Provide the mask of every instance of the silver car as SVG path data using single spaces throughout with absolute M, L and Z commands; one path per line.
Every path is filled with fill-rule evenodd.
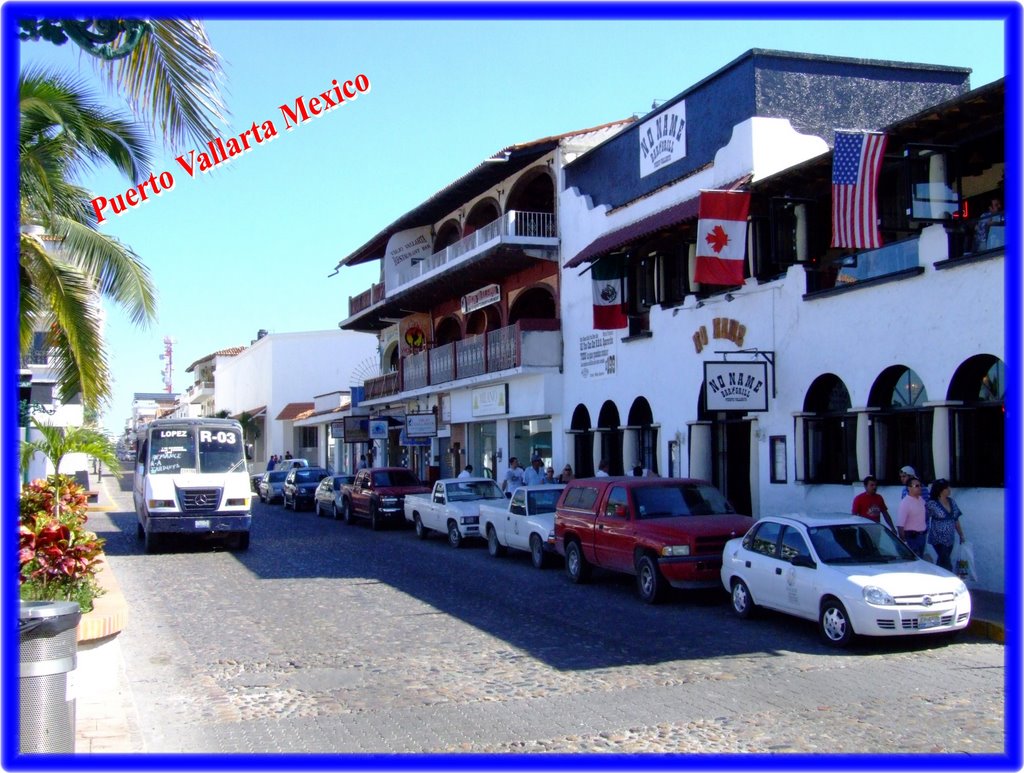
M 353 482 L 355 476 L 343 474 L 329 476 L 321 481 L 314 495 L 314 506 L 318 517 L 331 516 L 336 520 L 340 518 L 342 510 L 341 493 L 342 486 Z
M 272 470 L 264 473 L 259 483 L 258 489 L 259 501 L 271 503 L 280 499 L 283 501 L 283 487 L 285 479 L 287 475 L 288 470 Z

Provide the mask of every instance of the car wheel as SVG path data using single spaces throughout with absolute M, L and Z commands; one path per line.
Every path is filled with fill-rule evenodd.
M 448 541 L 451 547 L 456 548 L 460 548 L 463 544 L 463 539 L 457 524 L 454 520 L 449 520 L 448 525 Z
M 337 521 L 341 516 L 338 510 L 337 504 L 335 502 L 332 506 L 333 515 L 333 519 Z
M 354 521 L 352 513 L 350 500 L 343 500 L 342 509 L 342 515 L 344 522 L 348 525 L 353 525 Z
M 641 600 L 649 604 L 657 604 L 665 598 L 667 583 L 661 575 L 658 567 L 653 559 L 648 555 L 642 555 L 637 562 L 636 567 L 637 588 Z
M 570 541 L 565 547 L 566 570 L 570 580 L 574 583 L 578 584 L 586 582 L 589 578 L 590 574 L 590 567 L 583 555 L 581 547 L 579 543 L 575 541 Z
M 414 513 L 414 527 L 417 538 L 424 540 L 428 538 L 429 534 L 429 530 L 424 526 L 418 513 Z
M 735 579 L 732 585 L 731 598 L 731 602 L 734 613 L 739 617 L 743 619 L 749 618 L 755 610 L 755 606 L 748 588 L 743 580 Z
M 371 502 L 370 507 L 370 520 L 371 530 L 375 531 L 379 531 L 381 527 L 378 514 L 376 502 Z
M 543 543 L 540 536 L 536 534 L 532 534 L 530 538 L 530 551 L 532 564 L 537 569 L 544 569 L 547 564 L 547 555 L 544 549 Z
M 160 542 L 159 536 L 150 529 L 144 532 L 144 546 L 146 554 L 151 554 L 157 552 Z
M 492 525 L 488 525 L 487 534 L 487 542 L 488 552 L 491 557 L 499 557 L 505 555 L 506 551 L 505 546 L 502 546 L 498 540 L 495 529 Z
M 850 643 L 854 635 L 854 631 L 847 612 L 841 602 L 834 598 L 830 597 L 822 602 L 819 619 L 819 630 L 822 638 L 825 643 L 835 647 L 845 647 Z

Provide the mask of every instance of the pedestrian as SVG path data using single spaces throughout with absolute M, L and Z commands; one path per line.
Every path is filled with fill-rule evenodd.
M 573 470 L 571 466 L 567 464 L 558 478 L 558 482 L 564 484 L 571 482 L 574 478 Z
M 1004 225 L 1004 214 L 1000 198 L 992 198 L 989 207 L 980 217 L 975 227 L 975 235 L 974 252 L 981 252 L 994 247 L 1003 246 L 1005 239 L 990 238 L 992 225 Z
M 524 485 L 540 485 L 544 483 L 543 459 L 536 455 L 532 458 L 531 467 L 524 471 L 523 482 Z
M 369 467 L 367 460 L 366 454 L 361 454 L 359 462 L 357 467 L 357 471 L 359 470 L 368 469 Z
M 608 463 L 606 459 L 601 459 L 598 465 L 598 469 L 594 477 L 609 477 L 608 467 Z
M 869 475 L 864 478 L 863 483 L 865 490 L 854 497 L 852 505 L 852 513 L 886 525 L 893 529 L 893 523 L 886 504 L 882 496 L 877 493 L 877 480 L 874 475 Z
M 954 545 L 954 534 L 958 535 L 961 545 L 966 541 L 960 521 L 962 513 L 951 495 L 951 490 L 948 480 L 938 479 L 931 486 L 930 499 L 926 505 L 927 524 L 927 542 L 933 546 L 937 555 L 937 565 L 952 572 L 951 556 Z
M 267 465 L 267 471 L 272 471 L 276 467 L 278 460 L 276 453 L 269 458 Z
M 554 473 L 554 468 L 550 466 L 546 470 L 544 479 L 543 483 L 548 485 L 557 483 Z
M 509 467 L 505 474 L 502 484 L 502 491 L 511 496 L 519 487 L 523 485 L 524 471 L 519 465 L 517 456 L 509 458 Z
M 897 513 L 896 524 L 899 536 L 916 555 L 923 558 L 926 543 L 927 527 L 926 505 L 922 495 L 922 482 L 916 477 L 910 477 L 907 483 L 908 495 L 901 500 Z
M 638 464 L 633 467 L 631 475 L 634 477 L 644 477 L 644 469 L 642 465 Z
M 914 477 L 918 477 L 914 467 L 907 465 L 902 467 L 899 473 L 899 478 L 903 487 L 901 491 L 901 499 L 905 498 L 908 494 L 908 481 Z M 921 495 L 926 503 L 930 495 L 929 488 L 924 485 L 922 480 L 922 491 Z
M 461 479 L 473 477 L 473 472 L 474 468 L 472 464 L 467 464 L 465 468 L 458 474 L 457 478 Z
M 289 460 L 293 459 L 293 457 L 290 451 L 286 451 L 285 456 L 285 460 Z

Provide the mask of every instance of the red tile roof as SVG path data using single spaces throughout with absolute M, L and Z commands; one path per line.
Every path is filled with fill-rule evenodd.
M 276 418 L 276 420 L 286 420 L 286 421 L 304 418 L 312 413 L 314 409 L 314 403 L 310 402 L 294 402 L 286 405 Z

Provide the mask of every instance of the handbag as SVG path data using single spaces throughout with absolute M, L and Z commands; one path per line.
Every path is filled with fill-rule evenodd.
M 973 550 L 971 544 L 961 541 L 959 548 L 958 559 L 956 563 L 956 573 L 962 580 L 976 582 L 977 580 Z

